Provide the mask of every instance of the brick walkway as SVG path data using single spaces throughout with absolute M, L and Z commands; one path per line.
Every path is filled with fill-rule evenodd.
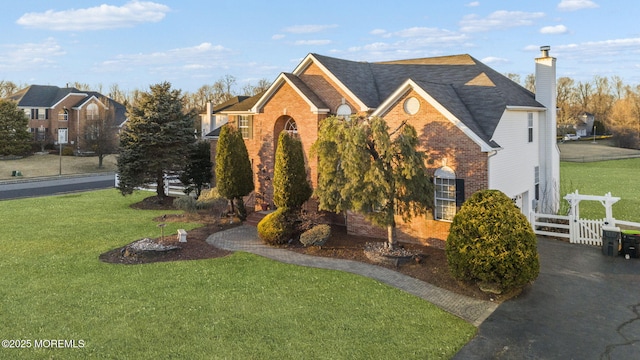
M 256 228 L 247 224 L 224 231 L 215 233 L 209 236 L 207 243 L 222 249 L 233 251 L 244 251 L 286 263 L 304 266 L 344 271 L 368 277 L 398 288 L 430 302 L 444 310 L 465 320 L 477 327 L 497 308 L 497 304 L 490 302 L 471 298 L 448 291 L 389 269 L 373 265 L 355 261 L 306 255 L 286 250 L 267 246 L 258 238 Z

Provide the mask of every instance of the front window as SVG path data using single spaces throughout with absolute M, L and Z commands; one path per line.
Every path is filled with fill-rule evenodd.
M 88 105 L 86 111 L 87 119 L 90 120 L 98 120 L 98 115 L 99 117 L 98 110 L 98 106 L 94 103 Z
M 435 201 L 434 218 L 437 220 L 452 221 L 456 213 L 456 181 L 454 172 L 450 167 L 445 166 L 437 170 L 436 170 L 434 179 L 435 191 Z
M 68 121 L 68 111 L 69 110 L 65 109 L 59 113 L 58 116 L 58 120 L 61 121 Z
M 36 109 L 36 119 L 41 120 L 46 120 L 47 118 L 47 110 L 43 108 L 39 108 L 41 109 Z
M 246 139 L 250 139 L 252 136 L 252 117 L 249 115 L 239 115 L 238 118 L 238 128 L 241 133 L 243 138 Z
M 352 113 L 351 107 L 349 105 L 345 104 L 341 104 L 337 109 L 336 114 L 336 116 L 345 119 L 343 120 L 348 120 L 350 117 Z

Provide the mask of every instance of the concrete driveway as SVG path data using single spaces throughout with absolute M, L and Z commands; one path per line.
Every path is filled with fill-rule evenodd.
M 541 272 L 536 282 L 517 298 L 500 305 L 497 310 L 482 323 L 477 336 L 456 355 L 455 359 L 634 359 L 640 358 L 640 259 L 627 259 L 603 256 L 599 247 L 566 243 L 559 241 L 540 238 L 538 243 L 541 265 Z

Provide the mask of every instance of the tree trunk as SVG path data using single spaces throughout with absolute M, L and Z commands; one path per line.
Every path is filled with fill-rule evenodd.
M 387 226 L 388 239 L 387 246 L 388 248 L 392 249 L 396 248 L 397 244 L 396 233 L 396 228 L 395 223 Z
M 103 168 L 103 160 L 105 155 L 103 154 L 99 154 L 98 156 L 99 162 L 98 167 L 99 169 Z
M 163 201 L 165 197 L 165 189 L 164 174 L 165 173 L 161 172 L 157 175 L 156 184 L 157 182 L 156 190 L 157 196 Z

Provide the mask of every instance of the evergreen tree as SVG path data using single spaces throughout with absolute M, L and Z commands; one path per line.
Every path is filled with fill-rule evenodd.
M 31 136 L 28 130 L 28 120 L 23 111 L 18 108 L 15 102 L 6 100 L 0 100 L 0 155 L 23 155 L 29 150 L 30 146 L 29 140 Z
M 167 173 L 182 170 L 188 158 L 190 146 L 195 140 L 193 126 L 195 113 L 184 113 L 180 91 L 171 89 L 171 84 L 166 82 L 150 86 L 150 92 L 140 94 L 136 101 L 128 107 L 128 122 L 121 135 L 118 163 L 119 181 L 118 188 L 123 195 L 132 193 L 135 188 L 146 184 L 157 183 L 157 194 L 160 199 L 165 198 L 164 179 Z
M 200 196 L 201 191 L 205 184 L 210 183 L 212 176 L 212 166 L 210 150 L 210 143 L 207 141 L 198 141 L 193 144 L 192 145 L 189 159 L 183 172 L 180 177 L 181 182 L 186 186 L 186 194 L 195 191 L 196 197 Z
M 253 175 L 251 165 L 246 147 L 241 134 L 236 128 L 226 125 L 221 130 L 217 145 L 215 162 L 216 186 L 219 194 L 230 201 L 232 213 L 235 213 L 234 200 L 240 201 L 239 208 L 244 209 L 242 197 L 246 196 L 254 190 Z
M 367 119 L 361 118 L 353 118 L 346 121 L 340 118 L 331 117 L 324 120 L 320 129 L 318 139 L 312 148 L 319 158 L 318 169 L 319 177 L 315 195 L 319 198 L 319 209 L 337 212 L 352 210 L 362 214 L 375 225 L 388 228 L 388 247 L 394 247 L 396 243 L 396 229 L 395 214 L 401 215 L 404 221 L 408 221 L 414 216 L 424 214 L 433 204 L 433 187 L 427 175 L 425 164 L 425 154 L 417 150 L 418 142 L 417 134 L 413 126 L 403 123 L 391 133 L 384 119 L 378 118 Z
M 308 181 L 305 166 L 304 155 L 301 141 L 295 138 L 284 130 L 279 136 L 275 159 L 273 182 L 274 196 L 273 200 L 275 205 L 279 207 L 285 207 L 293 209 L 301 207 L 312 195 L 312 188 Z

